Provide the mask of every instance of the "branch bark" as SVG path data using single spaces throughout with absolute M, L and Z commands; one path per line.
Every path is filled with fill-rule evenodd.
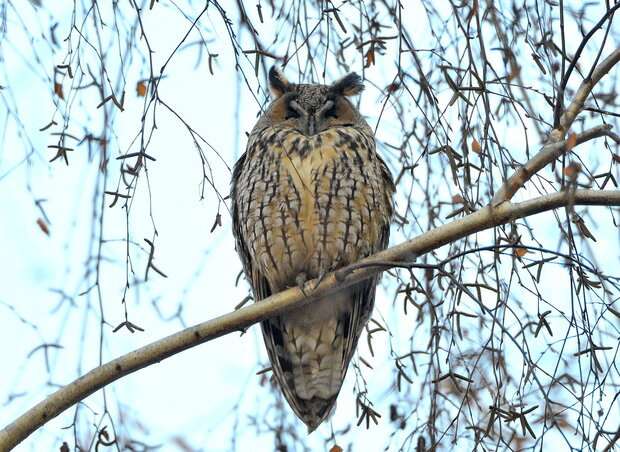
M 586 100 L 594 87 L 614 66 L 620 62 L 620 48 L 614 51 L 593 70 L 590 78 L 586 78 L 581 84 L 571 103 L 560 118 L 559 125 L 550 132 L 549 140 L 537 154 L 511 175 L 493 197 L 490 204 L 494 206 L 511 199 L 514 195 L 534 174 L 559 157 L 566 151 L 566 144 L 565 137 L 572 124 L 583 108 Z M 577 135 L 576 145 L 594 138 L 605 135 L 615 139 L 615 135 L 610 133 L 611 126 L 601 125 Z
M 560 140 L 562 141 L 548 143 L 533 157 L 510 176 L 503 185 L 496 193 L 491 201 L 491 205 L 497 205 L 502 202 L 510 200 L 518 190 L 520 188 L 539 171 L 562 155 L 567 150 L 568 140 Z M 617 135 L 611 132 L 612 126 L 608 124 L 600 125 L 576 135 L 572 146 L 578 145 L 590 140 L 603 136 L 609 136 L 620 145 L 620 140 Z
M 572 192 L 559 192 L 517 204 L 505 202 L 497 206 L 492 205 L 430 231 L 401 244 L 385 250 L 361 261 L 365 263 L 362 267 L 357 263 L 331 273 L 319 284 L 315 280 L 307 282 L 303 291 L 298 287 L 291 288 L 252 305 L 194 326 L 143 347 L 96 368 L 55 392 L 0 431 L 0 450 L 9 451 L 47 422 L 75 404 L 107 385 L 127 375 L 185 350 L 229 333 L 242 330 L 256 323 L 294 308 L 306 305 L 318 298 L 373 276 L 387 269 L 386 262 L 396 263 L 404 261 L 413 261 L 421 255 L 474 233 L 505 224 L 520 218 L 569 205 L 620 206 L 620 190 L 580 190 Z M 378 265 L 369 266 L 373 262 Z
M 581 84 L 571 103 L 562 115 L 559 122 L 559 126 L 551 132 L 551 140 L 557 142 L 563 139 L 574 121 L 584 107 L 585 101 L 594 87 L 614 66 L 620 62 L 620 48 L 615 50 L 593 70 L 590 78 L 586 78 Z

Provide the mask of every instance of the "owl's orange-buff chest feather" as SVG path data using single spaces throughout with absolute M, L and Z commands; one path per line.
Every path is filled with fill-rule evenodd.
M 331 129 L 310 138 L 290 129 L 278 129 L 274 127 L 263 130 L 247 148 L 253 151 L 246 156 L 245 169 L 239 181 L 241 196 L 239 200 L 241 227 L 248 238 L 249 252 L 259 271 L 265 276 L 273 290 L 282 290 L 294 284 L 298 275 L 303 273 L 312 278 L 371 254 L 379 249 L 379 228 L 389 220 L 373 213 L 373 207 L 389 202 L 390 194 L 386 192 L 379 162 L 374 151 L 374 138 L 360 131 L 347 128 Z

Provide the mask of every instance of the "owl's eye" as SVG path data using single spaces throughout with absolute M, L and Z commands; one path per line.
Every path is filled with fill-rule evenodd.
M 299 118 L 300 116 L 300 114 L 296 111 L 292 109 L 289 109 L 284 119 L 286 120 Z
M 324 112 L 324 117 L 326 118 L 330 118 L 338 119 L 337 109 L 336 109 L 335 105 L 333 106 Z

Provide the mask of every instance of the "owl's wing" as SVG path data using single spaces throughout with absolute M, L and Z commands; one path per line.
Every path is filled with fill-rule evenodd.
M 345 336 L 345 344 L 343 352 L 343 356 L 344 362 L 348 364 L 352 358 L 357 346 L 358 341 L 365 326 L 369 319 L 374 307 L 377 278 L 372 278 L 352 286 L 351 301 L 352 309 L 350 315 L 344 318 L 345 325 L 345 331 L 351 332 Z M 346 366 L 343 370 L 343 380 L 347 370 Z
M 269 285 L 266 278 L 253 265 L 248 246 L 244 239 L 244 231 L 243 222 L 246 221 L 242 216 L 240 210 L 241 208 L 239 200 L 238 185 L 239 178 L 244 166 L 248 153 L 244 153 L 239 159 L 235 165 L 233 170 L 231 198 L 232 198 L 232 210 L 233 234 L 235 238 L 236 250 L 241 258 L 244 271 L 249 280 L 256 302 L 272 295 L 272 290 Z
M 274 374 L 288 403 L 298 416 L 312 431 L 322 423 L 332 410 L 339 393 L 351 359 L 355 351 L 357 343 L 374 305 L 376 279 L 372 278 L 324 298 L 318 299 L 313 303 L 341 303 L 349 308 L 341 311 L 334 323 L 333 337 L 325 333 L 312 337 L 310 332 L 300 333 L 294 330 L 289 331 L 287 327 L 287 317 L 279 316 L 263 321 L 261 325 L 266 346 Z M 332 350 L 317 360 L 318 369 L 311 370 L 313 353 L 307 347 L 308 341 L 315 341 L 317 353 L 323 348 Z
M 361 282 L 323 298 L 317 299 L 305 308 L 315 310 L 325 309 L 324 303 L 340 303 L 342 309 L 338 309 L 333 328 L 326 322 L 324 327 L 328 332 L 320 328 L 318 335 L 313 336 L 312 331 L 288 331 L 291 316 L 311 315 L 309 310 L 292 311 L 284 317 L 277 316 L 261 322 L 264 339 L 274 374 L 290 406 L 311 431 L 320 425 L 330 413 L 336 401 L 347 371 L 348 365 L 354 354 L 360 337 L 373 310 L 377 283 L 379 278 L 375 277 Z M 319 367 L 312 369 L 311 362 L 314 357 L 307 347 L 310 341 L 318 354 L 321 349 L 332 350 L 318 359 Z M 379 249 L 386 247 L 389 234 L 389 224 L 384 224 L 377 242 Z M 258 299 L 260 290 L 269 285 L 255 286 L 255 293 Z
M 360 336 L 372 312 L 374 305 L 377 278 L 371 278 L 311 303 L 312 310 L 300 309 L 263 321 L 261 326 L 266 347 L 274 374 L 288 403 L 299 417 L 313 430 L 328 416 L 335 402 Z M 243 218 L 235 191 L 236 183 L 245 160 L 245 154 L 236 165 L 233 174 L 233 225 L 236 241 L 237 250 L 242 259 L 245 271 L 253 290 L 255 300 L 260 301 L 274 293 L 267 280 L 253 264 L 248 246 L 244 240 Z M 296 324 L 290 319 L 303 317 L 311 311 L 315 313 L 337 303 L 341 307 L 333 318 L 333 323 L 326 327 L 328 334 L 322 333 L 322 328 L 313 331 L 305 330 L 299 334 L 294 325 L 289 332 L 288 326 Z M 391 218 L 392 206 L 386 206 L 385 222 L 380 227 L 373 252 L 386 248 L 389 235 L 389 222 Z M 321 357 L 317 375 L 305 357 L 313 354 L 307 343 L 312 343 L 314 351 L 319 352 L 321 343 L 325 343 L 331 351 Z M 388 191 L 393 191 L 393 183 L 388 169 L 381 160 L 382 175 L 386 183 L 384 188 Z M 297 348 L 300 342 L 306 344 Z
M 343 357 L 346 366 L 343 371 L 343 380 L 347 370 L 348 364 L 352 358 L 363 330 L 369 320 L 374 308 L 376 290 L 376 286 L 380 279 L 380 276 L 369 279 L 356 284 L 351 287 L 351 303 L 352 309 L 349 317 L 342 320 L 346 323 L 346 330 L 351 333 L 345 336 L 345 344 L 343 352 Z M 389 240 L 389 222 L 381 226 L 381 233 L 379 238 L 377 251 L 381 250 L 386 248 Z
M 373 310 L 376 290 L 376 286 L 380 280 L 380 275 L 358 283 L 352 287 L 354 288 L 352 299 L 353 301 L 353 311 L 350 323 L 351 329 L 355 334 L 357 338 L 347 356 L 351 359 L 356 347 L 357 340 L 366 324 L 369 320 Z M 377 242 L 377 246 L 373 251 L 375 253 L 386 248 L 388 244 L 390 230 L 391 214 L 387 217 L 387 221 L 381 225 L 380 233 Z M 391 183 L 391 175 L 388 170 L 387 174 Z

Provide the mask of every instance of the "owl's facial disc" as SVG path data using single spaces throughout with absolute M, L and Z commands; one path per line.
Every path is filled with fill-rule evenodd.
M 294 121 L 297 129 L 307 136 L 314 136 L 324 131 L 335 124 L 339 117 L 336 102 L 333 100 L 328 100 L 323 104 L 319 106 L 318 110 L 310 106 L 307 108 L 302 107 L 296 100 L 289 101 L 289 109 L 285 119 Z
M 335 101 L 329 100 L 321 107 L 321 109 L 317 112 L 317 116 L 326 120 L 330 118 L 338 119 L 338 114 Z

